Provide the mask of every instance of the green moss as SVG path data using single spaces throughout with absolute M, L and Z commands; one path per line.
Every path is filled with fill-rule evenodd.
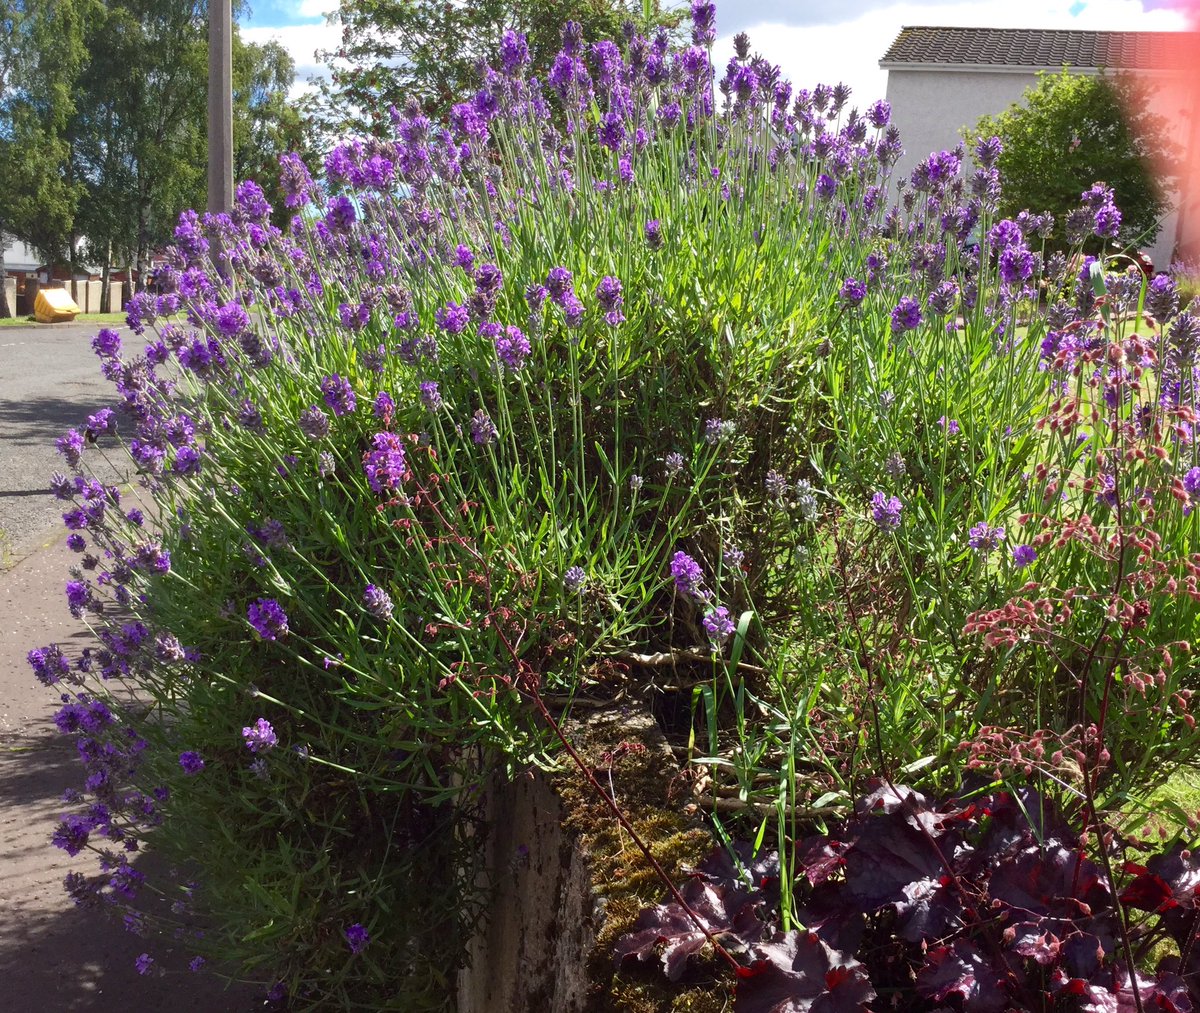
M 698 960 L 697 973 L 707 972 L 705 980 L 687 983 L 669 982 L 657 967 L 617 973 L 612 956 L 615 941 L 631 930 L 641 911 L 665 900 L 667 888 L 628 833 L 620 826 L 609 807 L 574 766 L 555 779 L 555 788 L 564 804 L 564 828 L 576 837 L 589 863 L 594 893 L 604 907 L 589 965 L 589 1013 L 715 1013 L 732 1008 L 732 979 L 717 976 L 724 970 L 711 961 Z M 674 883 L 683 879 L 685 867 L 697 865 L 713 848 L 712 834 L 682 812 L 681 799 L 671 796 L 677 767 L 652 719 L 599 715 L 571 727 L 572 742 L 606 789 L 610 782 L 623 813 Z M 629 742 L 635 747 L 609 764 L 604 755 Z

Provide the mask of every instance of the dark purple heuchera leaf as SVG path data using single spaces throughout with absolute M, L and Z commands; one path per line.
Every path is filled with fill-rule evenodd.
M 1151 993 L 1149 1006 L 1170 1013 L 1192 1013 L 1195 1007 L 1184 979 L 1177 974 L 1163 974 L 1158 976 L 1153 992 Z
M 1158 1013 L 1192 1013 L 1195 1009 L 1183 979 L 1173 974 L 1163 974 L 1156 980 L 1139 975 L 1136 980 L 1143 1010 Z M 1083 1013 L 1135 1013 L 1138 1009 L 1133 990 L 1124 972 L 1118 971 L 1117 990 L 1114 994 L 1110 973 L 1102 973 L 1100 983 L 1088 983 L 1081 993 L 1086 1001 L 1080 1007 Z
M 1072 978 L 1089 979 L 1097 973 L 1105 957 L 1105 948 L 1099 936 L 1086 932 L 1078 932 L 1067 938 L 1063 945 L 1062 952 L 1064 969 Z
M 974 805 L 961 806 L 952 801 L 940 805 L 934 804 L 925 795 L 906 786 L 887 783 L 876 780 L 871 782 L 871 791 L 855 804 L 855 816 L 864 817 L 874 814 L 901 815 L 912 828 L 927 833 L 936 838 L 956 824 L 970 819 L 976 809 Z
M 689 914 L 673 900 L 642 912 L 632 931 L 618 940 L 614 952 L 619 965 L 630 959 L 645 963 L 659 956 L 668 978 L 674 982 L 683 975 L 689 958 L 704 946 L 708 938 Z M 762 939 L 764 924 L 756 914 L 762 896 L 727 881 L 714 881 L 704 877 L 694 877 L 684 884 L 679 892 L 710 933 L 722 937 L 730 937 L 730 945 L 739 949 L 748 947 Z
M 796 869 L 804 875 L 812 886 L 818 886 L 844 866 L 844 854 L 848 847 L 844 842 L 821 835 L 814 835 L 806 839 L 797 846 L 794 857 Z
M 953 800 L 938 805 L 904 786 L 877 785 L 830 834 L 809 837 L 794 849 L 794 914 L 805 931 L 777 934 L 763 944 L 765 910 L 775 911 L 779 881 L 774 857 L 757 856 L 747 848 L 705 860 L 685 887 L 711 930 L 743 961 L 736 1002 L 737 1013 L 835 1013 L 867 1009 L 877 989 L 887 997 L 886 1008 L 909 1013 L 989 1013 L 1052 1008 L 1063 1013 L 1133 1013 L 1135 1005 L 1118 944 L 1121 927 L 1116 900 L 1098 866 L 1087 858 L 1077 836 L 1053 807 L 1032 791 L 977 796 L 968 806 Z M 1135 878 L 1120 896 L 1127 907 L 1154 913 L 1133 923 L 1140 939 L 1173 938 L 1186 960 L 1171 956 L 1159 962 L 1157 979 L 1138 976 L 1142 1013 L 1200 1013 L 1200 941 L 1192 942 L 1194 923 L 1200 919 L 1200 861 L 1178 846 L 1140 866 L 1124 867 Z M 661 958 L 670 976 L 682 975 L 688 956 L 704 946 L 704 937 L 677 905 L 666 904 L 646 914 L 618 949 L 619 960 Z
M 945 877 L 937 878 L 930 877 L 906 883 L 903 889 L 904 899 L 893 904 L 897 916 L 896 931 L 904 940 L 915 943 L 927 939 L 941 939 L 961 927 L 962 901 Z
M 847 902 L 843 884 L 827 881 L 811 891 L 797 909 L 797 916 L 800 921 L 832 948 L 849 953 L 857 952 L 862 942 L 866 927 L 866 915 L 859 907 Z
M 973 863 L 966 873 L 970 875 L 981 873 L 986 875 L 998 865 L 1024 851 L 1054 842 L 1061 843 L 1075 843 L 1076 836 L 1062 819 L 1055 807 L 1032 789 L 1023 789 L 1015 793 L 1003 792 L 980 800 L 979 805 L 983 815 L 988 818 L 987 829 L 977 844 Z
M 916 979 L 916 987 L 919 994 L 934 1001 L 941 1002 L 957 997 L 961 1000 L 963 1013 L 997 1013 L 1010 1007 L 1005 979 L 971 942 L 960 939 L 951 946 L 944 946 L 930 951 Z
M 906 802 L 922 808 L 928 808 L 930 803 L 926 796 L 908 786 L 888 783 L 876 778 L 867 783 L 868 792 L 854 803 L 855 816 L 863 816 L 875 813 L 891 813 L 896 811 Z
M 860 962 L 829 947 L 815 933 L 792 931 L 778 934 L 768 942 L 753 948 L 757 960 L 737 984 L 735 1007 L 736 1013 L 861 1013 L 876 996 L 865 970 Z
M 1146 867 L 1131 864 L 1127 865 L 1125 871 L 1137 873 L 1136 877 L 1120 894 L 1120 901 L 1127 906 L 1146 911 L 1158 911 L 1176 906 L 1171 886 L 1159 876 L 1149 872 Z
M 1010 927 L 1005 933 L 1006 942 L 1011 937 L 1010 949 L 1019 955 L 1033 960 L 1038 964 L 1045 967 L 1054 965 L 1060 958 L 1063 947 L 1062 941 L 1048 929 L 1049 923 L 1046 919 L 1035 922 L 1025 922 Z
M 1150 858 L 1144 867 L 1127 864 L 1126 871 L 1137 873 L 1136 877 L 1119 896 L 1123 904 L 1146 911 L 1166 911 L 1179 907 L 1189 910 L 1195 909 L 1200 891 L 1200 859 L 1178 843 L 1168 852 Z
M 927 836 L 911 828 L 897 812 L 869 818 L 863 821 L 861 830 L 845 854 L 846 892 L 869 913 L 886 905 L 905 902 L 904 888 L 914 881 L 931 879 L 938 880 L 947 873 L 942 853 Z
M 1111 899 L 1097 866 L 1075 849 L 1048 842 L 1043 848 L 1030 848 L 1009 861 L 1002 862 L 990 877 L 989 889 L 992 899 L 1014 909 L 1022 916 L 1035 918 L 1050 915 L 1060 918 L 1071 919 L 1090 916 L 1092 912 L 1110 906 Z
M 780 893 L 779 887 L 780 865 L 777 852 L 755 852 L 751 845 L 745 842 L 734 842 L 732 856 L 727 848 L 718 848 L 708 856 L 693 870 L 693 874 L 713 881 L 755 890 L 762 894 L 761 900 L 770 908 L 778 904 Z

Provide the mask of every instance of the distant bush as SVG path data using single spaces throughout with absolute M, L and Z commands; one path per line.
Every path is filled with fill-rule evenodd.
M 1106 236 L 1133 250 L 1153 245 L 1168 207 L 1169 172 L 1178 153 L 1167 119 L 1153 111 L 1146 83 L 1129 75 L 1077 74 L 1064 69 L 1057 73 L 1039 73 L 1037 84 L 1027 88 L 1022 100 L 1001 114 L 982 117 L 971 133 L 975 139 L 997 136 L 1004 146 L 998 162 L 1002 187 L 997 210 L 1002 217 L 1014 217 L 1024 208 L 1053 214 L 1055 221 L 1048 232 L 1051 243 L 1060 250 L 1084 244 L 1090 253 L 1099 249 L 1089 216 L 1077 208 L 1078 194 L 1100 180 L 1112 189 L 1122 214 L 1116 228 Z

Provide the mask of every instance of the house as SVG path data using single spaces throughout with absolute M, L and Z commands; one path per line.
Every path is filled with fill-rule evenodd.
M 25 294 L 26 278 L 36 278 L 41 266 L 40 258 L 23 243 L 8 236 L 0 236 L 6 276 L 4 283 L 9 312 L 15 315 L 23 310 L 29 301 Z M 30 303 L 28 311 L 33 311 Z
M 1188 156 L 1198 150 L 1194 67 L 1189 66 L 1200 50 L 1194 33 L 1016 29 L 918 26 L 903 28 L 878 65 L 889 72 L 886 96 L 892 107 L 892 122 L 899 128 L 906 153 L 897 165 L 896 176 L 905 175 L 930 152 L 951 148 L 983 115 L 996 114 L 1021 101 L 1026 89 L 1036 84 L 1038 72 L 1056 73 L 1066 68 L 1073 73 L 1094 75 L 1104 71 L 1134 74 L 1152 87 L 1149 103 L 1178 131 L 1173 139 Z M 1165 219 L 1156 242 L 1146 248 L 1158 269 L 1170 265 L 1178 245 L 1181 251 L 1200 251 L 1200 214 L 1196 202 L 1200 194 L 1174 194 L 1175 209 Z
M 0 240 L 3 244 L 3 254 L 6 271 L 11 275 L 22 275 L 37 272 L 43 261 L 28 247 L 24 243 L 4 235 Z
M 6 288 L 9 311 L 15 315 L 31 314 L 38 289 L 49 286 L 66 288 L 84 312 L 98 312 L 101 306 L 102 273 L 100 268 L 82 262 L 72 266 L 65 263 L 50 264 L 41 259 L 38 254 L 24 243 L 11 237 L 3 237 L 4 266 L 7 275 Z M 136 271 L 129 269 L 123 272 L 110 271 L 109 305 L 114 313 L 120 310 L 126 295 L 133 287 Z

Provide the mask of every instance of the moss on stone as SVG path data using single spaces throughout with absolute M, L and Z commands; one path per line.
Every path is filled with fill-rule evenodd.
M 594 948 L 589 959 L 589 1013 L 719 1013 L 732 1008 L 732 979 L 713 961 L 698 960 L 696 974 L 707 972 L 705 981 L 669 982 L 657 967 L 618 973 L 612 954 L 615 941 L 631 930 L 641 910 L 666 900 L 667 887 L 582 773 L 572 765 L 553 779 L 565 813 L 564 828 L 575 837 L 589 864 L 598 913 Z M 603 712 L 571 724 L 568 731 L 575 747 L 606 788 L 611 784 L 623 813 L 674 883 L 683 880 L 685 867 L 697 865 L 714 847 L 710 832 L 683 812 L 682 800 L 672 797 L 672 784 L 680 770 L 651 716 Z

